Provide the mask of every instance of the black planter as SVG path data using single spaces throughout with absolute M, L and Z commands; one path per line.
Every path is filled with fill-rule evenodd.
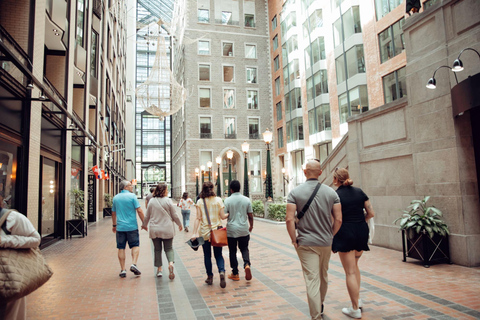
M 445 262 L 450 263 L 448 236 L 442 236 L 436 233 L 432 239 L 426 232 L 418 233 L 402 230 L 403 260 L 405 263 L 407 257 L 422 260 L 425 267 L 429 267 L 432 262 Z
M 87 235 L 88 228 L 87 223 L 87 221 L 83 219 L 71 219 L 73 220 L 68 220 L 66 221 L 67 233 L 67 237 L 72 237 L 72 235 L 80 235 L 83 237 Z
M 103 217 L 105 218 L 107 216 L 111 216 L 112 214 L 112 208 L 104 208 L 103 211 Z

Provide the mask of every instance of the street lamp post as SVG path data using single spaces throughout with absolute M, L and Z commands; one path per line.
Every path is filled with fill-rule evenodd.
M 244 196 L 249 197 L 249 186 L 248 171 L 247 154 L 249 150 L 249 145 L 246 140 L 241 146 L 244 153 L 244 192 Z
M 286 170 L 287 169 L 283 168 L 280 170 L 282 171 L 283 179 L 283 184 L 284 196 L 285 198 L 286 193 L 285 186 L 285 182 L 288 182 L 288 178 L 286 176 Z
M 233 152 L 232 150 L 228 150 L 226 154 L 227 154 L 227 156 L 229 164 L 229 171 L 228 184 L 227 189 L 228 187 L 228 196 L 232 195 L 231 194 L 230 184 L 232 179 L 231 165 L 233 156 Z
M 205 169 L 205 166 L 203 165 L 200 166 L 201 171 L 202 181 L 202 189 L 203 187 L 205 174 L 204 176 Z
M 266 170 L 266 189 L 265 193 L 266 199 L 271 201 L 273 198 L 273 194 L 271 166 L 270 154 L 270 150 L 269 146 L 272 141 L 273 135 L 271 131 L 267 128 L 263 135 L 264 140 L 267 146 L 267 155 Z
M 218 170 L 217 177 L 217 196 L 221 197 L 221 188 L 220 177 L 220 173 L 221 159 L 222 161 L 221 157 L 217 157 L 216 160 Z
M 208 161 L 207 163 L 208 173 L 208 177 L 210 183 L 211 180 L 211 173 L 212 165 L 212 161 Z
M 196 197 L 198 197 L 199 193 L 199 177 L 198 179 L 199 172 L 199 168 L 195 168 L 196 184 Z

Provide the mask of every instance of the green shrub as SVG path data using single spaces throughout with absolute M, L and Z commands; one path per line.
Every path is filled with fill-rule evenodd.
M 259 217 L 264 217 L 264 205 L 262 201 L 260 200 L 256 200 L 252 202 L 252 207 L 254 216 Z
M 77 188 L 71 190 L 72 199 L 73 203 L 74 209 L 73 215 L 75 219 L 84 219 L 84 191 Z
M 285 221 L 286 211 L 286 204 L 284 203 L 273 203 L 275 204 L 270 204 L 268 207 L 268 213 L 269 211 L 268 217 L 269 219 L 279 221 Z
M 107 208 L 111 208 L 113 205 L 113 200 L 112 196 L 108 193 L 106 193 L 105 195 L 104 193 L 104 198 L 105 204 Z

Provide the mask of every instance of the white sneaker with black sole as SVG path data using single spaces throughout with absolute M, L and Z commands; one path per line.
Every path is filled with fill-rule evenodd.
M 141 272 L 140 271 L 135 264 L 132 264 L 130 268 L 130 271 L 134 273 L 134 274 L 138 276 L 139 275 L 141 275 Z
M 125 278 L 127 273 L 126 274 L 126 270 L 122 270 L 119 275 L 119 277 L 124 278 Z

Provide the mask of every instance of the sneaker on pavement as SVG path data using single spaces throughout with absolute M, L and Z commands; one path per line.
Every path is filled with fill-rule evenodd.
M 236 275 L 232 273 L 227 277 L 230 279 L 235 281 L 239 281 L 240 279 L 239 275 L 237 273 Z
M 358 305 L 359 309 L 363 309 L 363 303 L 362 299 L 359 299 L 358 301 Z
M 169 265 L 169 279 L 172 280 L 175 278 L 174 269 L 173 265 Z
M 126 270 L 122 270 L 119 275 L 119 277 L 124 278 L 126 277 Z
M 157 271 L 156 277 L 157 276 L 158 277 L 162 277 L 162 271 Z
M 130 268 L 130 271 L 134 273 L 134 274 L 138 276 L 139 275 L 141 275 L 141 272 L 140 271 L 135 264 L 132 264 Z
M 347 308 L 343 308 L 341 312 L 348 316 L 355 319 L 360 319 L 362 318 L 362 314 L 360 309 L 355 310 L 351 307 Z
M 248 264 L 245 268 L 245 279 L 248 281 L 252 279 L 252 275 L 250 266 Z
M 225 272 L 220 272 L 220 286 L 221 288 L 225 288 L 226 286 L 225 276 Z
M 188 227 L 185 227 L 185 232 L 188 232 L 189 231 Z

